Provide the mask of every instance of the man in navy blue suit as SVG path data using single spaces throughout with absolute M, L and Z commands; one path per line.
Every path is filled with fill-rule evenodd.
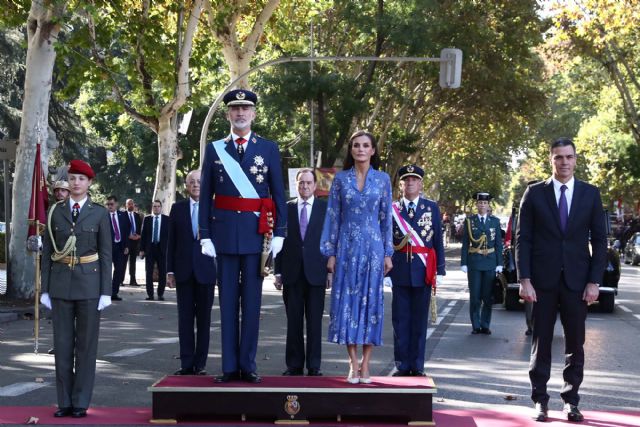
M 112 301 L 121 301 L 122 299 L 119 295 L 119 290 L 124 279 L 128 252 L 128 237 L 130 233 L 129 222 L 126 214 L 118 210 L 119 204 L 116 196 L 112 195 L 107 198 L 107 208 L 109 213 L 109 217 L 111 225 L 112 247 L 113 276 L 112 279 Z
M 392 213 L 394 218 L 393 233 L 394 243 L 393 268 L 388 275 L 392 283 L 392 321 L 394 332 L 394 357 L 397 369 L 392 376 L 424 376 L 426 337 L 432 288 L 441 282 L 446 272 L 440 213 L 437 203 L 420 196 L 422 191 L 424 171 L 416 165 L 406 165 L 397 172 L 402 184 L 402 198 L 393 204 Z
M 147 300 L 154 300 L 154 294 L 153 275 L 154 265 L 157 265 L 158 271 L 158 285 L 157 290 L 158 300 L 164 301 L 164 292 L 166 284 L 166 261 L 168 238 L 168 226 L 169 216 L 162 214 L 162 204 L 159 200 L 155 200 L 152 205 L 152 214 L 144 217 L 141 235 L 140 258 L 146 258 L 145 263 Z
M 528 186 L 521 201 L 516 238 L 516 259 L 520 288 L 520 295 L 525 301 L 533 302 L 533 327 L 531 357 L 529 375 L 532 387 L 532 399 L 535 404 L 537 421 L 546 421 L 548 416 L 548 402 L 547 383 L 550 377 L 551 363 L 551 347 L 554 336 L 554 326 L 559 311 L 565 338 L 565 366 L 563 372 L 564 385 L 560 393 L 568 421 L 583 421 L 583 416 L 578 408 L 579 398 L 578 390 L 583 379 L 585 328 L 587 305 L 597 300 L 599 293 L 599 283 L 602 279 L 606 265 L 607 248 L 605 218 L 599 190 L 594 186 L 574 178 L 577 154 L 574 143 L 568 138 L 560 138 L 552 143 L 550 149 L 550 159 L 553 175 L 547 180 Z
M 262 255 L 271 252 L 274 259 L 282 248 L 286 227 L 286 204 L 280 157 L 277 144 L 261 137 L 251 131 L 251 124 L 255 117 L 256 94 L 246 90 L 234 90 L 226 94 L 223 99 L 228 108 L 227 117 L 231 126 L 231 134 L 225 138 L 207 145 L 202 168 L 201 200 L 211 200 L 215 197 L 214 207 L 203 203 L 199 213 L 199 222 L 202 252 L 211 257 L 218 257 L 218 276 L 221 317 L 222 353 L 222 375 L 216 378 L 216 382 L 226 382 L 239 379 L 256 384 L 262 380 L 257 373 L 255 359 L 257 347 L 263 276 Z M 240 323 L 240 310 L 243 318 Z
M 190 171 L 186 178 L 186 188 L 190 198 L 174 203 L 170 213 L 167 253 L 167 285 L 171 288 L 176 288 L 181 368 L 174 373 L 178 375 L 206 375 L 205 369 L 208 353 L 210 334 L 211 309 L 213 304 L 216 275 L 215 263 L 208 257 L 202 254 L 198 230 L 198 216 L 200 201 L 200 170 Z M 194 319 L 197 332 L 194 335 Z M 205 200 L 210 204 L 212 200 Z
M 283 289 L 283 296 L 287 317 L 287 333 L 285 359 L 287 368 L 282 375 L 289 376 L 302 375 L 306 360 L 308 376 L 321 376 L 321 350 L 322 320 L 325 298 L 325 290 L 329 285 L 327 278 L 326 259 L 320 252 L 320 240 L 328 202 L 314 197 L 316 186 L 316 176 L 312 169 L 302 169 L 297 173 L 296 181 L 299 197 L 288 203 L 287 232 L 282 252 L 275 260 L 275 285 L 277 289 Z M 307 342 L 305 355 L 304 326 L 305 317 Z

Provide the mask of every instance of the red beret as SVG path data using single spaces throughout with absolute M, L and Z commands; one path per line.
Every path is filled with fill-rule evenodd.
M 81 160 L 71 160 L 69 164 L 68 173 L 71 174 L 82 174 L 86 176 L 90 179 L 92 179 L 95 177 L 95 173 L 89 164 Z

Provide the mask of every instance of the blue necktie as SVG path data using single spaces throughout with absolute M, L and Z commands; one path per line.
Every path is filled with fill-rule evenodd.
M 567 225 L 568 219 L 568 205 L 565 193 L 567 189 L 567 185 L 562 185 L 560 188 L 561 192 L 558 205 L 559 211 L 560 224 L 562 232 L 566 232 Z
M 153 239 L 152 243 L 159 243 L 159 229 L 158 216 L 155 216 L 153 229 L 154 229 L 153 235 Z
M 191 217 L 192 230 L 194 238 L 197 239 L 198 235 L 198 202 L 195 202 L 193 206 Z

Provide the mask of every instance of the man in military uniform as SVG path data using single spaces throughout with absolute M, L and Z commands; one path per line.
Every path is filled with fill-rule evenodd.
M 61 180 L 59 180 L 55 182 L 53 189 L 56 202 L 66 200 L 69 196 L 69 185 L 67 181 Z
M 51 310 L 53 322 L 58 410 L 54 413 L 55 417 L 71 416 L 77 418 L 86 416 L 94 385 L 100 318 L 100 311 L 111 304 L 111 228 L 107 211 L 104 207 L 93 203 L 87 192 L 95 175 L 89 164 L 79 160 L 72 160 L 68 170 L 68 177 L 70 185 L 70 199 L 58 202 L 51 207 L 48 217 L 47 231 L 44 236 L 42 266 L 42 304 Z
M 461 260 L 461 270 L 467 274 L 470 297 L 470 315 L 472 327 L 472 334 L 491 334 L 490 326 L 492 310 L 492 290 L 496 274 L 502 271 L 502 241 L 500 223 L 498 218 L 488 214 L 489 203 L 492 197 L 489 193 L 479 192 L 475 196 L 478 214 L 467 217 L 463 224 L 463 230 Z
M 424 171 L 416 165 L 406 165 L 397 172 L 402 183 L 402 198 L 392 205 L 393 222 L 394 254 L 392 260 L 394 266 L 388 275 L 392 282 L 392 320 L 394 332 L 394 357 L 397 371 L 392 376 L 424 376 L 426 337 L 431 294 L 437 283 L 441 283 L 446 272 L 440 213 L 438 206 L 434 201 L 421 197 Z
M 231 134 L 224 139 L 210 143 L 206 148 L 202 169 L 201 184 L 201 200 L 210 200 L 215 197 L 214 207 L 202 202 L 199 214 L 199 222 L 202 251 L 205 255 L 218 258 L 219 297 L 221 316 L 222 356 L 222 375 L 216 378 L 219 383 L 239 379 L 256 384 L 262 380 L 257 373 L 255 359 L 257 347 L 263 276 L 262 257 L 271 252 L 274 258 L 281 249 L 286 231 L 286 204 L 280 157 L 277 144 L 261 137 L 251 131 L 251 124 L 255 117 L 256 94 L 246 90 L 234 90 L 226 94 L 223 99 L 228 108 L 227 117 L 231 125 Z M 243 315 L 240 323 L 239 310 Z

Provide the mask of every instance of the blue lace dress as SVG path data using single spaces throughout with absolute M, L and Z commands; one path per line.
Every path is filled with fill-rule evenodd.
M 390 179 L 386 173 L 369 168 L 362 192 L 358 190 L 355 169 L 337 172 L 331 187 L 321 241 L 321 251 L 324 256 L 336 256 L 336 264 L 331 295 L 331 308 L 328 341 L 342 344 L 366 344 L 381 345 L 384 306 L 383 297 L 384 256 L 393 256 L 392 233 L 392 217 L 391 213 L 392 195 Z

